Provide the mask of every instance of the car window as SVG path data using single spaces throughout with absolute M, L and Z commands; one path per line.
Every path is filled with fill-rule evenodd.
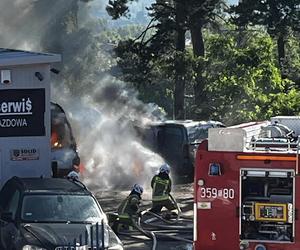
M 159 131 L 158 134 L 158 142 L 160 147 L 163 147 L 167 145 L 170 147 L 178 147 L 178 145 L 182 145 L 184 138 L 182 129 L 178 127 L 165 127 L 164 129 Z
M 207 138 L 208 136 L 208 129 L 212 127 L 211 125 L 200 125 L 202 126 L 197 126 L 189 127 L 187 131 L 188 131 L 188 135 L 189 141 L 190 143 L 197 142 L 201 141 L 202 140 Z
M 92 196 L 84 195 L 50 195 L 46 194 L 44 195 L 28 195 L 24 196 L 22 207 L 22 220 L 28 221 L 32 221 L 41 222 L 45 221 L 49 222 L 54 221 L 87 222 L 100 221 L 103 219 L 104 215 L 100 209 Z
M 15 219 L 15 217 L 18 207 L 20 195 L 20 191 L 18 190 L 17 189 L 9 201 L 5 209 L 5 212 L 11 212 L 12 214 L 12 218 Z

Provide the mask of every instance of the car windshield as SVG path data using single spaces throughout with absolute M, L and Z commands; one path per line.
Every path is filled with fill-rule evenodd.
M 104 215 L 103 214 L 93 197 L 84 195 L 71 195 L 65 194 L 61 195 L 53 194 L 50 195 L 46 194 L 41 195 L 28 195 L 24 196 L 21 215 L 22 220 L 26 221 L 37 222 L 74 222 L 72 223 L 81 222 L 92 222 L 101 221 Z

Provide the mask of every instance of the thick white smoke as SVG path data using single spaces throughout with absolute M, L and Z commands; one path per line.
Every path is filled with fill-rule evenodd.
M 92 94 L 81 97 L 76 97 L 72 96 L 66 91 L 62 94 L 61 89 L 54 89 L 53 94 L 54 100 L 61 104 L 67 113 L 72 125 L 77 142 L 81 159 L 85 169 L 83 176 L 85 183 L 91 187 L 111 188 L 116 187 L 129 187 L 135 183 L 139 183 L 145 187 L 149 187 L 151 178 L 163 162 L 162 158 L 142 145 L 139 137 L 133 127 L 134 123 L 142 126 L 156 119 L 152 114 L 157 107 L 150 105 L 145 105 L 137 99 L 134 91 L 129 91 L 124 83 L 115 81 L 109 76 L 100 82 L 99 86 Z
M 160 157 L 141 145 L 132 124 L 136 122 L 140 126 L 155 118 L 152 115 L 157 107 L 153 105 L 146 105 L 139 101 L 135 92 L 123 83 L 115 81 L 112 77 L 97 74 L 99 61 L 103 61 L 103 54 L 106 58 L 108 53 L 96 52 L 98 47 L 90 44 L 97 44 L 88 27 L 91 16 L 89 12 L 101 7 L 103 11 L 107 0 L 86 1 L 74 0 L 0 0 L 0 41 L 1 47 L 36 51 L 57 52 L 63 54 L 63 60 L 60 75 L 56 76 L 52 75 L 52 100 L 60 104 L 65 110 L 70 120 L 78 146 L 81 159 L 86 169 L 84 173 L 84 180 L 88 185 L 97 187 L 110 188 L 118 186 L 126 186 L 138 183 L 144 185 L 149 185 L 151 177 L 163 161 Z M 52 51 L 52 48 L 58 48 L 58 51 Z
M 1 29 L 0 37 L 1 47 L 13 49 L 33 50 L 40 51 L 43 47 L 41 41 L 44 35 L 49 31 L 49 27 L 58 20 L 61 15 L 67 11 L 65 10 L 71 9 L 72 5 L 78 0 L 24 0 L 0 0 L 0 31 Z M 104 5 L 105 0 L 97 0 L 98 4 Z M 84 7 L 88 6 L 79 2 L 80 6 Z M 85 14 L 85 8 L 81 8 Z M 79 15 L 79 17 L 83 17 L 83 15 Z M 55 37 L 54 33 L 51 37 Z

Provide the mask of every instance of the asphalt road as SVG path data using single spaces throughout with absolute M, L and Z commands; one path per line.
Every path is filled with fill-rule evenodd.
M 192 244 L 183 241 L 179 241 L 168 237 L 173 236 L 191 240 L 193 236 L 192 230 L 193 222 L 192 224 L 193 214 L 193 186 L 190 182 L 189 184 L 179 184 L 173 186 L 172 194 L 179 204 L 182 211 L 183 219 L 171 225 L 154 219 L 151 221 L 151 217 L 144 218 L 145 220 L 149 218 L 151 222 L 147 225 L 143 224 L 143 228 L 151 231 L 155 231 L 155 235 L 157 235 L 157 241 L 156 250 L 192 250 Z M 130 192 L 130 190 L 123 190 L 115 189 L 113 190 L 93 190 L 104 212 L 115 212 L 118 206 L 121 202 Z M 134 231 L 135 232 L 130 232 L 130 236 L 124 235 L 119 235 L 120 238 L 124 245 L 124 249 L 137 250 L 143 250 L 152 249 L 153 241 L 147 238 L 138 232 Z M 151 208 L 151 190 L 145 190 L 143 194 L 142 209 L 145 210 Z M 185 229 L 180 231 L 176 230 L 178 226 Z M 171 226 L 171 229 L 163 227 L 167 227 Z

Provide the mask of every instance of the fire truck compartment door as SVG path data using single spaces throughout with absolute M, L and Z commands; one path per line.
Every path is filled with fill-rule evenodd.
M 294 216 L 295 206 L 295 174 L 293 169 L 268 169 L 246 168 L 241 170 L 241 176 L 240 183 L 241 187 L 240 208 L 240 240 L 282 243 L 289 243 L 294 242 L 295 236 L 295 220 Z

